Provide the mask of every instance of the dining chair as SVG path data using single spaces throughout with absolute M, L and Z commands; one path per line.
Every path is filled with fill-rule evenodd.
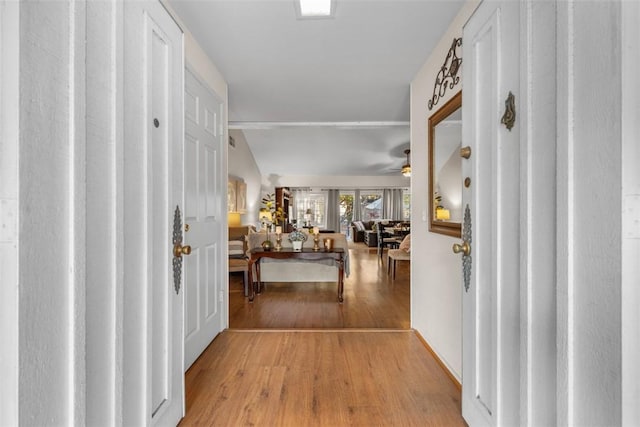
M 378 249 L 378 253 L 382 261 L 383 257 L 384 248 L 391 249 L 399 247 L 400 242 L 397 238 L 392 236 L 384 230 L 382 224 L 378 223 L 376 227 L 377 233 Z

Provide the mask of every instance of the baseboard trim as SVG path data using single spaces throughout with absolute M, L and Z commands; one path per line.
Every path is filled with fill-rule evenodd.
M 440 366 L 445 373 L 450 379 L 459 391 L 462 391 L 462 386 L 458 379 L 454 376 L 446 365 L 428 343 L 424 338 L 417 330 L 413 329 L 415 334 L 424 346 L 429 353 L 433 356 L 436 361 Z

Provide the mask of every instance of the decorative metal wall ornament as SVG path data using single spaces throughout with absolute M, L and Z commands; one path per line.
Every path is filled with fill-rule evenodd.
M 191 252 L 191 247 L 188 245 L 182 245 L 182 240 L 183 236 L 182 231 L 182 224 L 179 206 L 177 206 L 174 214 L 173 235 L 173 264 L 174 286 L 177 295 L 178 294 L 181 286 L 181 277 L 182 255 L 189 255 Z
M 462 38 L 454 38 L 451 46 L 447 54 L 445 61 L 437 75 L 432 96 L 428 103 L 428 109 L 431 110 L 446 93 L 447 88 L 452 89 L 459 83 L 460 77 L 458 74 L 463 59 L 457 54 L 457 48 L 462 46 Z
M 516 118 L 515 102 L 515 98 L 511 91 L 510 91 L 506 100 L 505 101 L 505 112 L 501 119 L 501 123 L 504 124 L 509 131 L 512 129 Z
M 471 218 L 469 206 L 467 203 L 465 210 L 463 226 L 463 230 L 462 239 L 470 245 L 472 241 L 472 231 Z M 463 267 L 463 273 L 465 292 L 468 292 L 470 285 L 471 273 L 472 261 L 471 254 L 463 255 L 462 259 Z

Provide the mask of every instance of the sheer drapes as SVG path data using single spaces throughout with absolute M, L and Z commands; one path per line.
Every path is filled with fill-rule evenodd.
M 339 194 L 339 190 L 335 189 L 327 190 L 327 229 L 332 230 L 336 232 L 340 232 L 340 213 Z
M 403 220 L 403 189 L 383 189 L 383 218 L 394 220 Z
M 359 189 L 355 189 L 354 193 L 353 208 L 353 221 L 358 221 L 362 220 L 361 205 L 361 200 L 360 191 Z
M 340 230 L 340 190 L 336 189 L 322 190 L 322 196 L 320 191 L 311 192 L 309 188 L 294 188 L 290 188 L 293 196 L 292 212 L 292 219 L 296 219 L 300 227 L 305 221 L 305 214 L 309 208 L 314 212 L 314 225 L 316 224 L 336 231 Z M 364 190 L 370 201 L 375 193 L 382 196 L 374 218 L 381 218 L 393 220 L 403 220 L 403 189 L 384 189 L 382 190 Z M 354 190 L 352 221 L 361 221 L 364 215 L 361 197 L 363 192 L 359 189 Z
M 392 219 L 397 220 L 403 220 L 404 218 L 403 207 L 404 203 L 403 198 L 403 189 L 392 189 L 392 205 L 391 214 Z

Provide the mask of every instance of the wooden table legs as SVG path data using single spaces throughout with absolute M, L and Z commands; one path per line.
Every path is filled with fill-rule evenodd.
M 248 263 L 248 273 L 250 286 L 249 301 L 253 302 L 256 293 L 260 293 L 262 289 L 262 284 L 260 270 L 261 258 L 290 259 L 292 258 L 297 259 L 315 260 L 334 259 L 338 266 L 338 302 L 342 303 L 344 299 L 343 295 L 344 289 L 344 249 L 339 248 L 331 251 L 324 251 L 322 252 L 309 250 L 299 251 L 281 250 L 283 251 L 264 251 L 256 249 L 252 250 Z M 254 264 L 256 269 L 256 281 L 254 282 L 253 272 Z

